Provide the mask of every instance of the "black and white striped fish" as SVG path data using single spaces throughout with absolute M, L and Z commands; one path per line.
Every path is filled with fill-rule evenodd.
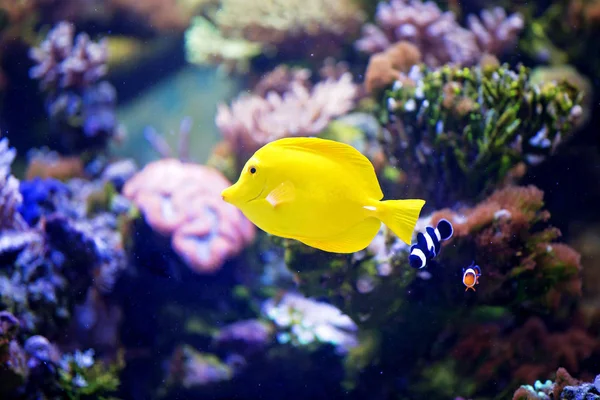
M 426 228 L 424 233 L 420 232 L 417 235 L 417 243 L 411 246 L 410 250 L 409 261 L 411 267 L 419 269 L 424 267 L 439 253 L 441 246 L 441 242 L 450 239 L 453 233 L 453 226 L 447 219 L 441 219 L 438 223 L 436 228 L 430 227 L 430 226 Z

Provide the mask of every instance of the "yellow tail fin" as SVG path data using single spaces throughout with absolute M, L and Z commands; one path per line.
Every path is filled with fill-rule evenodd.
M 415 199 L 407 200 L 390 200 L 380 202 L 378 208 L 380 220 L 404 242 L 410 246 L 412 235 L 421 210 L 425 203 L 425 200 Z

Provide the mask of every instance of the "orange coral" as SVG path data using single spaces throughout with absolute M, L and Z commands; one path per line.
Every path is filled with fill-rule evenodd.
M 421 62 L 421 54 L 418 48 L 414 45 L 405 41 L 401 41 L 387 49 L 386 51 L 375 54 L 370 58 L 365 75 L 365 88 L 368 93 L 373 93 L 388 86 L 397 80 L 403 80 L 410 82 L 408 78 L 403 77 L 403 74 L 408 72 L 411 67 Z

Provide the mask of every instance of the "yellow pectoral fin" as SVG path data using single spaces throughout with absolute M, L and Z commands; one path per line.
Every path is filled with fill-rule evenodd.
M 292 182 L 286 180 L 274 189 L 267 195 L 266 199 L 274 208 L 281 204 L 295 200 L 295 188 Z
M 381 223 L 377 218 L 370 217 L 361 222 L 343 233 L 332 238 L 320 239 L 294 238 L 307 245 L 324 251 L 336 253 L 353 253 L 365 249 L 371 242 L 381 227 Z

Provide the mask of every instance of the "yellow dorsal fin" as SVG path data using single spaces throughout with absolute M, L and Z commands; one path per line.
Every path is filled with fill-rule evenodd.
M 340 253 L 353 253 L 365 249 L 377 234 L 381 226 L 381 222 L 377 219 L 373 217 L 369 217 L 343 233 L 335 237 L 324 239 L 294 238 L 310 246 L 327 252 Z
M 383 196 L 374 168 L 372 164 L 367 157 L 353 147 L 347 144 L 330 140 L 313 137 L 296 137 L 292 138 L 283 138 L 270 143 L 271 146 L 287 148 L 306 151 L 319 154 L 328 158 L 350 169 L 353 176 L 362 183 L 362 187 L 366 190 L 368 196 L 376 200 L 381 200 Z
M 286 181 L 280 184 L 267 195 L 266 199 L 274 208 L 281 204 L 288 202 L 293 201 L 295 197 L 295 188 L 292 182 Z

